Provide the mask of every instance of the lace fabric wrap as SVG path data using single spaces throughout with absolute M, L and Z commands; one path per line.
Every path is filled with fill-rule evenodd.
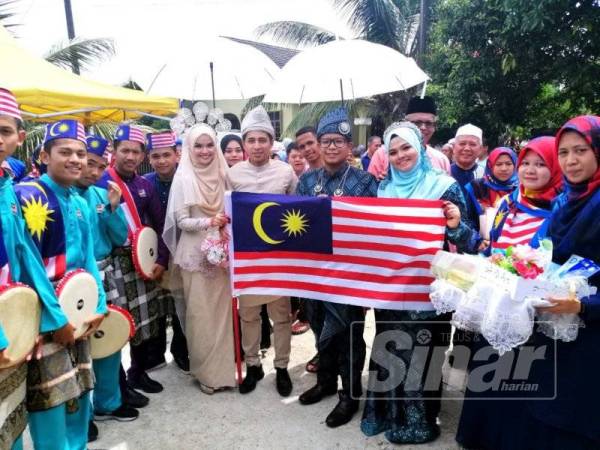
M 454 311 L 452 322 L 459 329 L 480 333 L 501 354 L 526 342 L 532 335 L 535 321 L 538 325 L 538 331 L 551 338 L 569 342 L 577 338 L 579 328 L 585 326 L 577 314 L 554 314 L 535 310 L 537 306 L 551 305 L 545 298 L 551 295 L 561 299 L 573 295 L 582 298 L 595 294 L 597 288 L 589 286 L 585 277 L 572 277 L 553 280 L 549 286 L 548 280 L 541 282 L 538 296 L 532 295 L 515 297 L 515 292 L 510 289 L 507 283 L 487 277 L 477 277 L 483 272 L 482 268 L 491 263 L 482 258 L 477 259 L 477 268 L 474 264 L 473 256 L 466 255 L 436 256 L 431 269 L 437 279 L 431 285 L 430 299 L 438 314 Z M 516 282 L 518 277 L 507 272 L 504 276 Z M 527 292 L 536 292 L 535 288 Z M 471 284 L 473 277 L 476 281 Z
M 579 328 L 586 326 L 578 314 L 556 314 L 544 312 L 538 310 L 536 317 L 538 325 L 538 331 L 551 338 L 568 342 L 574 341 L 577 337 Z M 567 297 L 574 294 L 578 298 L 583 298 L 595 294 L 598 289 L 588 284 L 586 278 L 580 277 L 570 277 L 562 280 L 562 283 L 557 285 L 556 292 L 556 297 Z M 542 305 L 545 301 L 540 302 L 539 299 L 531 299 L 535 305 Z

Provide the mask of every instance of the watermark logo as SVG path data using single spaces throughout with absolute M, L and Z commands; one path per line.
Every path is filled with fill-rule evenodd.
M 369 362 L 367 390 L 360 399 L 374 394 L 379 399 L 400 399 L 413 400 L 432 399 L 497 400 L 553 400 L 556 396 L 556 341 L 548 339 L 534 339 L 501 355 L 480 334 L 454 330 L 449 322 L 435 321 L 412 321 L 384 322 L 378 321 Z M 364 327 L 364 322 L 354 322 L 352 326 Z M 355 380 L 351 380 L 351 385 L 356 385 Z M 351 342 L 351 353 L 354 347 Z

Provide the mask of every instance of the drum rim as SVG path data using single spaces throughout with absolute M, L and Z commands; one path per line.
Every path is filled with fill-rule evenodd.
M 137 246 L 140 234 L 145 229 L 149 229 L 153 231 L 158 237 L 158 233 L 152 228 L 148 226 L 142 226 L 135 231 L 133 235 L 131 248 L 132 254 L 132 258 L 135 270 L 143 279 L 148 280 L 152 280 L 151 274 L 147 274 L 141 269 L 141 265 L 137 253 Z
M 82 268 L 78 268 L 70 271 L 65 274 L 57 284 L 55 289 L 55 293 L 60 305 L 60 297 L 65 286 L 68 281 L 75 276 L 83 273 L 89 275 L 94 280 L 94 284 L 96 281 L 92 274 L 86 270 Z M 79 336 L 77 332 L 79 329 L 78 327 L 75 332 L 76 339 L 79 339 L 85 332 L 84 330 Z M 66 315 L 62 309 L 61 305 L 61 311 Z M 100 301 L 99 295 L 97 301 Z M 97 310 L 94 310 L 93 314 Z
M 125 316 L 129 323 L 130 327 L 129 337 L 130 339 L 134 337 L 136 330 L 135 322 L 134 321 L 133 317 L 129 311 L 117 305 L 111 304 L 109 304 L 108 307 L 109 310 L 113 310 L 121 313 Z
M 64 287 L 67 282 L 76 275 L 81 273 L 85 273 L 88 274 L 93 277 L 93 275 L 84 269 L 83 268 L 79 268 L 70 271 L 65 274 L 59 281 L 56 286 L 55 290 L 57 297 L 61 294 Z

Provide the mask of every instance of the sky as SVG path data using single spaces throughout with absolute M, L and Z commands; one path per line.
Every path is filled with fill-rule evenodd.
M 292 20 L 306 22 L 328 29 L 344 37 L 352 37 L 353 33 L 335 12 L 329 0 L 71 0 L 76 36 L 88 38 L 106 37 L 114 39 L 117 54 L 113 59 L 84 75 L 91 78 L 115 84 L 127 81 L 135 70 L 147 66 L 150 62 L 172 54 L 193 55 L 195 51 L 201 51 L 202 43 L 207 41 L 213 36 L 223 35 L 258 40 L 252 31 L 263 23 L 281 20 Z M 66 25 L 63 0 L 20 0 L 14 11 L 19 14 L 12 20 L 23 25 L 16 30 L 21 44 L 38 55 L 44 54 L 53 44 L 67 39 Z M 261 41 L 273 43 L 265 38 Z

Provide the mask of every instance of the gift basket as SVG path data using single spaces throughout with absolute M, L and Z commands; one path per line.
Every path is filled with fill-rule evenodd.
M 600 270 L 593 261 L 574 255 L 562 266 L 552 263 L 552 242 L 544 239 L 536 250 L 526 245 L 511 246 L 501 251 L 496 250 L 489 259 L 479 256 L 455 254 L 441 251 L 435 255 L 431 269 L 436 279 L 431 286 L 430 298 L 438 314 L 453 312 L 452 324 L 460 329 L 481 333 L 494 348 L 501 354 L 527 341 L 534 330 L 534 321 L 538 322 L 538 330 L 551 338 L 569 342 L 576 339 L 579 327 L 584 325 L 577 314 L 555 314 L 535 309 L 542 306 L 552 306 L 548 298 L 581 298 L 595 294 L 596 288 L 589 285 L 587 279 Z

